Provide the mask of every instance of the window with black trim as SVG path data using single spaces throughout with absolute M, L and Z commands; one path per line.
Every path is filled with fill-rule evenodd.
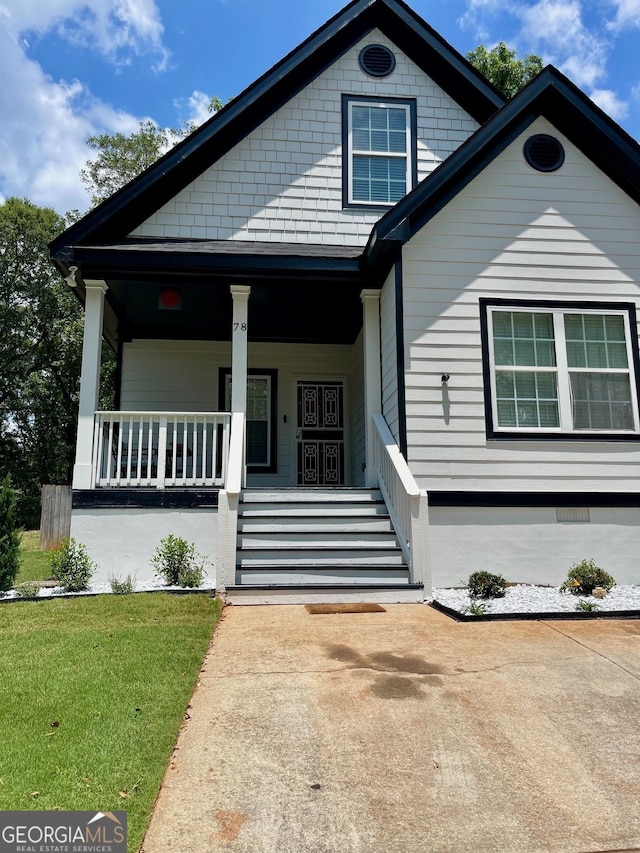
M 638 360 L 634 312 L 632 306 L 607 307 L 594 305 L 489 304 L 483 304 L 485 333 L 483 339 L 490 392 L 489 420 L 494 434 L 569 434 L 573 436 L 601 434 L 637 434 L 639 429 L 637 380 Z
M 344 169 L 344 205 L 373 206 L 390 206 L 398 202 L 414 185 L 416 170 L 416 134 L 415 101 L 405 100 L 379 100 L 344 96 L 343 105 Z
M 246 431 L 246 456 L 248 470 L 253 473 L 267 473 L 277 471 L 276 440 L 277 370 L 264 369 L 262 370 L 249 370 L 247 377 Z M 220 405 L 224 411 L 231 411 L 231 370 L 224 367 L 221 371 L 222 376 L 221 389 L 223 396 Z

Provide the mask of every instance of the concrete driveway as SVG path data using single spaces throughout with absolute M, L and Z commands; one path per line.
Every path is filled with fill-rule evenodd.
M 302 606 L 228 607 L 216 632 L 144 844 L 144 853 L 194 853 L 223 850 L 278 853 L 459 853 L 584 853 L 640 849 L 640 621 L 567 621 L 458 624 L 424 605 L 385 605 L 386 613 L 311 615 Z

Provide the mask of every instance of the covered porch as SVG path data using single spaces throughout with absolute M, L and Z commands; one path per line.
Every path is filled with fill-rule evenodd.
M 244 591 L 241 549 L 255 547 L 275 562 L 296 567 L 282 571 L 285 582 L 265 585 L 289 589 L 288 577 L 320 577 L 323 598 L 332 586 L 385 589 L 394 597 L 398 586 L 412 596 L 422 594 L 424 553 L 422 525 L 426 525 L 426 494 L 419 491 L 383 419 L 381 409 L 380 290 L 367 284 L 352 250 L 334 247 L 335 257 L 311 258 L 278 258 L 240 254 L 241 263 L 225 264 L 238 248 L 226 245 L 214 252 L 193 265 L 193 248 L 78 249 L 76 263 L 66 267 L 86 305 L 77 449 L 73 481 L 75 530 L 98 541 L 100 530 L 116 531 L 124 516 L 147 544 L 170 532 L 204 531 L 191 538 L 203 542 L 215 566 L 217 589 Z M 241 501 L 245 489 L 375 489 L 388 520 L 393 561 L 358 531 L 346 538 L 334 528 L 293 548 L 306 535 L 279 529 L 266 535 L 276 546 L 242 545 Z M 115 409 L 98 410 L 99 370 L 103 338 L 118 352 L 118 383 Z M 271 565 L 256 568 L 273 581 Z M 245 576 L 256 577 L 255 558 Z M 317 507 L 319 531 L 324 513 Z M 325 554 L 336 551 L 333 563 Z

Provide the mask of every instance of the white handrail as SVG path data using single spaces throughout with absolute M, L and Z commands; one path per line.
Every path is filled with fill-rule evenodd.
M 245 417 L 244 412 L 234 412 L 231 417 L 231 432 L 229 452 L 227 482 L 226 491 L 232 495 L 237 495 L 241 492 L 244 482 L 245 477 L 244 473 L 245 465 L 245 431 L 244 427 Z
M 426 491 L 419 488 L 401 452 L 382 415 L 375 413 L 372 417 L 375 426 L 374 433 L 374 462 L 377 482 L 387 506 L 392 523 L 410 569 L 413 581 L 427 584 L 428 572 L 427 550 L 426 545 L 428 521 L 428 504 Z
M 153 487 L 162 489 L 168 486 L 223 486 L 227 467 L 231 415 L 227 412 L 178 412 L 100 411 L 95 413 L 95 431 L 93 465 L 93 481 L 96 487 Z

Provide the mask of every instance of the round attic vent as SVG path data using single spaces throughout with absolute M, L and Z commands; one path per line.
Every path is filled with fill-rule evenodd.
M 564 148 L 558 139 L 546 134 L 537 134 L 526 140 L 524 147 L 524 155 L 527 162 L 532 168 L 542 172 L 551 172 L 557 170 L 563 165 L 565 157 Z
M 393 72 L 396 63 L 394 54 L 385 46 L 377 44 L 372 44 L 363 48 L 359 54 L 359 63 L 362 69 L 369 75 L 375 77 L 383 77 L 387 76 Z

